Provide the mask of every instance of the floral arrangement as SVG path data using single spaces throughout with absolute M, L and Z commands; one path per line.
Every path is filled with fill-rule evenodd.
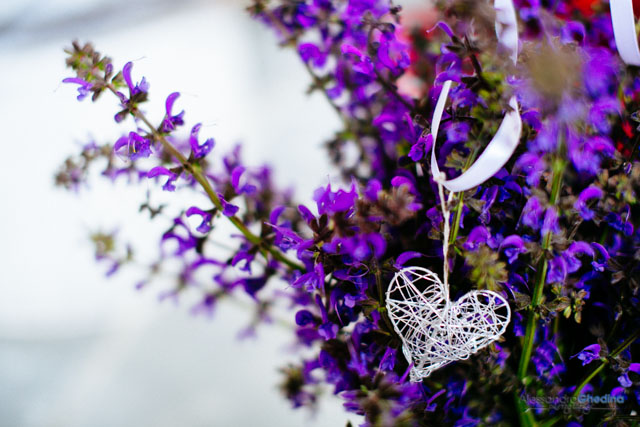
M 247 11 L 274 32 L 283 47 L 295 49 L 310 75 L 311 90 L 323 93 L 343 125 L 325 146 L 345 185 L 328 184 L 313 193 L 314 206 L 297 205 L 293 194 L 274 187 L 271 169 L 243 164 L 239 147 L 228 153 L 216 152 L 214 140 L 201 138 L 199 123 L 184 137 L 185 115 L 174 106 L 180 94 L 167 95 L 165 117 L 151 118 L 143 112 L 150 90 L 146 79 L 136 76 L 131 61 L 121 69 L 89 44 L 72 43 L 66 62 L 75 74 L 63 81 L 78 85 L 78 99 L 113 96 L 119 105 L 114 119 L 129 131 L 111 145 L 91 143 L 65 162 L 56 176 L 56 184 L 71 190 L 83 188 L 90 170 L 98 168 L 108 180 L 126 180 L 132 185 L 152 180 L 165 191 L 186 194 L 180 200 L 200 200 L 206 194 L 206 203 L 184 205 L 159 239 L 160 254 L 138 286 L 149 286 L 170 265 L 179 266 L 173 298 L 189 290 L 202 294 L 194 313 L 209 313 L 222 300 L 243 292 L 255 302 L 255 326 L 272 321 L 274 311 L 284 309 L 302 356 L 298 364 L 284 367 L 281 388 L 294 407 L 313 407 L 323 386 L 329 385 L 348 410 L 364 416 L 365 426 L 444 425 L 633 425 L 640 414 L 640 300 L 640 158 L 640 69 L 623 61 L 618 53 L 608 3 L 597 0 L 514 0 L 520 41 L 518 62 L 513 64 L 497 36 L 494 2 L 466 0 L 437 1 L 419 20 L 388 0 L 255 0 Z M 416 361 L 404 356 L 403 341 L 390 317 L 387 291 L 396 274 L 416 267 L 440 274 L 444 262 L 452 301 L 471 291 L 491 291 L 508 303 L 512 317 L 503 334 L 466 359 L 444 364 L 420 379 L 408 375 Z M 512 108 L 511 97 L 516 98 L 523 126 L 516 150 L 499 172 L 479 185 L 446 198 L 429 171 L 430 151 L 435 146 L 440 169 L 450 178 L 462 174 L 475 162 Z M 113 234 L 95 233 L 96 255 L 114 273 L 135 260 L 134 245 L 121 247 Z M 445 80 L 453 83 L 436 138 L 431 132 L 433 113 Z M 163 208 L 145 201 L 140 207 L 156 220 Z M 211 248 L 217 241 L 232 242 L 224 254 Z M 236 228 L 231 237 L 220 232 L 225 222 Z

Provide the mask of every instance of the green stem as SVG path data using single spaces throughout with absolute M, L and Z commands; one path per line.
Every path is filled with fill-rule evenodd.
M 449 240 L 449 245 L 455 247 L 454 244 L 457 238 L 458 233 L 460 228 L 460 222 L 464 205 L 464 192 L 461 192 L 459 198 L 458 203 L 456 207 L 456 212 L 451 234 Z M 465 165 L 463 169 L 463 173 L 469 168 L 474 161 L 479 151 L 479 147 L 476 147 L 471 154 L 467 159 Z
M 464 199 L 463 194 L 461 194 L 457 204 L 455 217 L 453 226 L 449 241 L 449 246 L 453 246 L 457 238 L 460 226 L 460 222 L 462 214 L 464 203 Z
M 572 396 L 577 398 L 580 394 L 581 390 L 609 363 L 609 359 L 604 359 L 598 367 L 586 377 L 576 389 Z M 637 330 L 629 337 L 618 347 L 611 353 L 610 352 L 610 357 L 616 357 L 637 339 L 640 337 L 640 330 Z
M 169 142 L 164 135 L 159 132 L 139 110 L 135 110 L 131 113 L 146 125 L 155 138 L 161 143 L 163 147 L 170 155 L 178 160 L 185 170 L 192 174 L 195 179 L 201 186 L 218 211 L 222 212 L 223 208 L 222 204 L 217 194 L 211 185 L 208 179 L 198 166 L 191 164 L 188 159 Z M 270 254 L 277 260 L 288 266 L 289 268 L 304 271 L 305 267 L 289 259 L 278 249 L 270 245 L 266 247 L 261 237 L 252 233 L 237 216 L 227 218 L 250 242 L 259 247 L 262 254 L 268 259 L 268 254 Z M 116 89 L 110 86 L 109 89 L 116 95 Z
M 523 400 L 516 393 L 514 396 L 515 402 L 518 409 L 519 420 L 522 427 L 536 427 L 537 425 L 535 419 L 531 410 Z
M 534 339 L 537 326 L 537 314 L 535 309 L 541 304 L 544 286 L 546 279 L 548 268 L 548 263 L 546 253 L 550 249 L 552 236 L 552 232 L 547 232 L 543 238 L 541 258 L 538 265 L 536 280 L 528 318 L 526 331 L 523 346 L 523 351 L 520 359 L 518 371 L 518 378 L 522 381 L 526 375 L 533 348 Z M 563 160 L 556 158 L 553 165 L 552 190 L 551 189 L 550 205 L 556 205 L 559 197 L 565 165 Z

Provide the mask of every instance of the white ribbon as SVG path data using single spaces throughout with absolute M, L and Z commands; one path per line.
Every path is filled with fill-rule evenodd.
M 509 101 L 511 111 L 507 112 L 498 130 L 483 152 L 467 171 L 454 179 L 443 181 L 442 185 L 450 191 L 455 192 L 464 191 L 479 185 L 490 178 L 504 166 L 513 153 L 520 139 L 522 128 L 522 123 L 516 99 L 514 95 Z M 494 5 L 496 12 L 496 32 L 500 45 L 508 51 L 513 62 L 517 62 L 518 39 L 517 20 L 514 6 L 512 0 L 495 0 Z M 440 175 L 435 148 L 439 127 L 452 81 L 448 80 L 444 83 L 435 108 L 432 120 L 431 131 L 433 138 L 431 157 L 431 171 L 434 178 Z
M 635 20 L 632 0 L 610 0 L 610 9 L 613 28 L 616 45 L 619 53 L 624 62 L 631 65 L 640 66 L 640 50 L 638 44 L 635 26 Z

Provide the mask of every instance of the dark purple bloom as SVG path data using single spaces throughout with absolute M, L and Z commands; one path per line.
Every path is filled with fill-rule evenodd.
M 547 209 L 545 214 L 541 232 L 543 236 L 548 233 L 553 233 L 555 234 L 559 232 L 558 215 L 555 207 L 550 205 Z
M 306 310 L 300 310 L 296 313 L 295 317 L 295 321 L 298 326 L 304 326 L 315 323 L 315 319 L 313 315 L 310 311 Z
M 339 329 L 338 325 L 335 324 L 329 320 L 327 310 L 320 296 L 316 294 L 315 300 L 321 312 L 322 321 L 323 323 L 319 326 L 318 331 L 319 335 L 326 340 L 328 340 L 336 338 Z
M 600 355 L 601 348 L 599 344 L 593 344 L 586 347 L 580 352 L 572 357 L 576 357 L 582 361 L 582 367 L 594 361 L 595 360 L 599 359 Z
M 468 122 L 464 121 L 458 122 L 450 122 L 450 125 L 446 127 L 447 142 L 456 144 L 462 142 L 466 142 L 468 138 L 468 134 L 470 130 L 470 126 Z
M 321 263 L 317 263 L 312 271 L 303 274 L 294 281 L 291 285 L 295 288 L 302 288 L 310 291 L 315 290 L 324 289 L 325 274 L 323 265 Z
M 500 244 L 500 250 L 504 250 L 504 252 L 508 259 L 508 264 L 513 264 L 517 259 L 518 255 L 527 252 L 523 239 L 517 235 L 512 235 L 505 238 Z
M 597 251 L 595 259 L 592 263 L 593 268 L 594 267 L 595 271 L 602 272 L 606 269 L 610 256 L 605 247 L 598 243 L 594 242 L 590 245 Z M 597 256 L 598 254 L 601 256 Z
M 544 210 L 539 201 L 537 197 L 533 197 L 529 198 L 523 209 L 520 220 L 522 224 L 534 230 L 539 230 L 542 224 Z
M 470 233 L 464 245 L 463 244 L 464 249 L 471 251 L 477 250 L 482 244 L 486 244 L 491 237 L 491 233 L 489 231 L 486 227 L 480 225 L 475 227 Z
M 396 359 L 396 350 L 392 348 L 388 347 L 385 352 L 380 361 L 379 369 L 385 371 L 392 371 L 395 365 Z
M 410 252 L 405 252 L 401 254 L 397 257 L 396 261 L 394 264 L 395 267 L 399 269 L 403 267 L 409 260 L 423 256 L 421 253 L 412 251 L 408 251 Z
M 588 221 L 594 218 L 595 213 L 588 207 L 588 203 L 592 200 L 596 199 L 600 199 L 604 196 L 602 191 L 599 187 L 591 186 L 582 191 L 574 205 L 574 208 L 579 212 L 583 219 Z
M 586 35 L 585 26 L 580 21 L 568 21 L 562 30 L 562 41 L 565 43 L 572 42 L 576 42 L 582 45 Z
M 356 199 L 358 198 L 355 183 L 352 186 L 350 191 L 346 191 L 341 189 L 335 192 L 331 192 L 331 184 L 328 184 L 326 188 L 321 187 L 314 192 L 314 201 L 316 201 L 319 214 L 334 214 L 338 212 L 343 212 L 352 209 Z
M 561 254 L 552 258 L 549 262 L 548 272 L 546 280 L 547 283 L 563 283 L 566 279 L 568 273 L 568 269 L 567 264 L 565 259 Z
M 378 195 L 382 189 L 382 185 L 379 180 L 375 179 L 371 179 L 367 184 L 367 186 L 364 191 L 364 195 L 371 201 L 374 202 L 378 200 Z
M 634 226 L 627 219 L 623 219 L 622 216 L 614 212 L 610 212 L 605 216 L 604 220 L 613 228 L 624 233 L 627 237 L 633 235 L 634 230 Z M 627 218 L 630 216 L 628 214 L 624 216 Z
M 626 388 L 630 387 L 634 384 L 633 383 L 629 377 L 629 372 L 633 372 L 637 374 L 640 374 L 640 363 L 631 363 L 626 371 L 622 375 L 618 377 L 618 380 L 622 387 Z
M 533 187 L 537 187 L 543 172 L 546 170 L 546 165 L 542 157 L 536 153 L 526 152 L 518 160 L 516 164 L 516 169 L 523 171 L 526 175 L 526 181 L 529 186 Z
M 588 243 L 580 241 L 576 241 L 572 242 L 568 249 L 562 253 L 564 259 L 567 266 L 568 273 L 573 273 L 579 270 L 581 263 L 577 256 L 578 255 L 588 255 L 592 257 L 592 258 L 596 255 L 593 249 Z
M 430 150 L 433 143 L 433 137 L 430 133 L 425 137 L 420 137 L 416 143 L 412 146 L 408 155 L 415 163 L 425 158 L 426 153 Z

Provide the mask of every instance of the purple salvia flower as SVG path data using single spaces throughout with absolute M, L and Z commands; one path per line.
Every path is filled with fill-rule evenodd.
M 320 296 L 321 295 L 316 295 L 315 300 L 321 312 L 322 322 L 318 329 L 319 335 L 326 340 L 328 340 L 336 338 L 339 329 L 338 325 L 334 324 L 329 320 L 327 310 Z
M 491 237 L 489 230 L 484 226 L 480 225 L 473 228 L 463 246 L 464 249 L 470 251 L 474 251 L 478 249 L 482 244 L 486 244 Z
M 599 359 L 601 350 L 601 346 L 598 344 L 593 344 L 586 347 L 580 352 L 572 357 L 572 358 L 576 357 L 582 361 L 582 367 L 594 361 L 595 360 Z
M 128 62 L 124 67 L 122 73 L 124 79 L 129 89 L 130 93 L 130 99 L 137 95 L 141 93 L 146 93 L 149 89 L 149 85 L 144 76 L 141 81 L 134 85 L 132 81 L 131 75 L 131 71 L 133 66 L 133 62 Z
M 355 184 L 353 183 L 350 191 L 346 191 L 341 189 L 335 192 L 331 192 L 331 184 L 327 185 L 326 189 L 322 187 L 316 190 L 313 198 L 316 202 L 318 211 L 320 215 L 327 213 L 328 214 L 333 214 L 339 212 L 343 212 L 352 209 L 354 204 L 358 197 Z
M 500 250 L 504 250 L 504 252 L 508 259 L 508 264 L 513 264 L 517 259 L 519 254 L 526 253 L 527 251 L 523 240 L 520 236 L 516 235 L 512 235 L 505 238 L 500 244 Z
M 161 127 L 162 132 L 167 133 L 171 132 L 179 126 L 183 125 L 184 123 L 183 117 L 185 113 L 184 110 L 176 115 L 172 113 L 173 106 L 176 100 L 181 94 L 177 92 L 175 92 L 170 94 L 167 98 L 165 103 L 166 111 L 165 117 L 162 122 Z
M 233 170 L 231 174 L 231 182 L 233 187 L 237 194 L 241 194 L 245 193 L 247 194 L 251 194 L 255 192 L 257 188 L 253 185 L 247 184 L 240 185 L 240 181 L 246 169 L 241 166 L 236 166 Z
M 322 52 L 318 47 L 318 46 L 312 43 L 301 43 L 298 47 L 298 51 L 302 60 L 306 63 L 311 62 L 314 67 L 321 67 L 325 65 L 328 56 L 326 52 Z
M 365 197 L 374 203 L 378 200 L 378 196 L 380 192 L 383 188 L 379 180 L 373 179 L 368 182 L 364 192 Z
M 420 137 L 416 143 L 412 146 L 408 155 L 414 162 L 418 162 L 425 158 L 426 153 L 430 150 L 433 143 L 433 135 L 429 134 L 424 137 Z
M 546 165 L 541 155 L 530 152 L 526 152 L 517 161 L 515 168 L 524 172 L 526 177 L 527 184 L 532 187 L 537 187 L 543 172 L 546 170 Z
M 204 157 L 211 152 L 216 142 L 212 138 L 208 139 L 201 145 L 199 144 L 198 139 L 198 134 L 201 128 L 201 124 L 196 124 L 192 129 L 190 135 L 189 142 L 193 156 L 196 158 L 200 158 Z
M 86 98 L 86 97 L 90 92 L 93 86 L 91 83 L 84 80 L 80 78 L 76 78 L 72 77 L 73 78 L 66 78 L 61 81 L 64 83 L 71 83 L 79 85 L 78 89 L 78 93 L 77 100 L 81 101 Z
M 228 217 L 232 217 L 238 212 L 239 208 L 238 206 L 232 204 L 227 202 L 222 195 L 223 194 L 218 193 L 218 196 L 223 208 L 223 215 L 227 216 Z
M 141 158 L 147 158 L 152 154 L 151 147 L 151 141 L 134 132 L 129 132 L 129 134 L 118 139 L 114 145 L 113 149 L 117 154 L 123 147 L 127 147 L 127 155 L 132 161 Z
M 559 232 L 558 215 L 555 206 L 551 206 L 547 208 L 544 218 L 541 233 L 543 236 L 550 232 L 555 234 Z
M 175 191 L 176 187 L 175 186 L 175 182 L 179 176 L 177 174 L 171 171 L 166 168 L 161 166 L 157 166 L 150 170 L 147 174 L 147 178 L 152 178 L 160 176 L 166 176 L 169 178 L 162 187 L 164 191 Z
M 533 197 L 529 198 L 523 209 L 521 216 L 520 223 L 534 230 L 539 230 L 541 226 L 543 217 L 544 211 L 537 197 Z
M 188 208 L 185 214 L 188 218 L 194 215 L 198 215 L 201 216 L 202 220 L 201 224 L 195 229 L 202 233 L 208 233 L 211 229 L 211 224 L 212 214 L 206 211 L 204 211 L 195 206 Z
M 566 279 L 568 272 L 568 268 L 565 259 L 561 254 L 552 258 L 549 262 L 548 272 L 547 274 L 546 283 L 563 283 Z
M 622 387 L 626 388 L 630 387 L 634 384 L 633 383 L 629 377 L 629 372 L 633 372 L 637 374 L 640 374 L 640 363 L 631 363 L 626 371 L 622 375 L 618 377 L 618 380 Z
M 395 263 L 394 264 L 395 267 L 399 269 L 403 268 L 406 263 L 410 260 L 416 258 L 422 257 L 424 255 L 420 253 L 412 251 L 407 251 L 409 252 L 404 252 L 398 256 Z
M 305 309 L 298 311 L 295 316 L 295 321 L 298 326 L 304 326 L 315 323 L 315 318 L 311 312 Z
M 600 199 L 603 197 L 603 193 L 601 189 L 594 186 L 590 186 L 583 190 L 580 194 L 577 200 L 574 205 L 574 208 L 579 212 L 583 219 L 587 221 L 592 220 L 595 214 L 588 206 L 588 204 L 591 200 Z

